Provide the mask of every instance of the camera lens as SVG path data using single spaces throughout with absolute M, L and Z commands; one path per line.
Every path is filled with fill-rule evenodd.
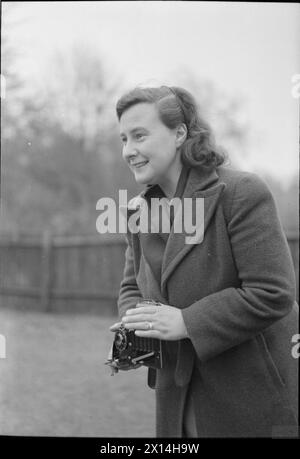
M 127 345 L 127 338 L 126 333 L 120 330 L 115 333 L 115 347 L 120 351 L 126 349 Z

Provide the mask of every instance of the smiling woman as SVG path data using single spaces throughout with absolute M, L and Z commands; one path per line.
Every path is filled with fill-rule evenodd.
M 180 88 L 163 87 L 159 89 L 136 89 L 118 102 L 117 111 L 120 123 L 121 137 L 123 144 L 123 157 L 128 163 L 135 176 L 135 180 L 142 184 L 159 186 L 167 198 L 173 198 L 183 166 L 202 166 L 208 169 L 221 164 L 224 159 L 220 152 L 217 152 L 213 142 L 210 128 L 193 108 L 196 104 L 191 94 Z M 185 227 L 189 219 L 185 211 Z M 151 198 L 151 208 L 153 202 L 155 198 Z M 138 99 L 139 103 L 133 104 Z M 198 233 L 196 238 L 200 240 Z
M 182 167 L 182 165 L 210 168 L 222 164 L 224 160 L 223 156 L 216 148 L 214 144 L 211 131 L 207 123 L 202 119 L 194 108 L 196 104 L 191 94 L 180 88 L 174 89 L 164 86 L 160 88 L 138 88 L 123 97 L 117 104 L 117 114 L 120 122 L 121 136 L 123 143 L 123 157 L 129 164 L 135 174 L 135 178 L 138 183 L 149 184 L 158 183 L 168 197 L 173 196 Z
M 128 224 L 124 275 L 121 283 L 118 304 L 122 325 L 128 330 L 135 330 L 136 336 L 161 340 L 165 360 L 161 369 L 149 368 L 148 385 L 156 391 L 156 428 L 158 437 L 271 437 L 275 435 L 297 435 L 297 362 L 291 354 L 291 339 L 297 332 L 298 306 L 295 301 L 295 279 L 292 261 L 272 194 L 266 185 L 256 174 L 234 170 L 224 166 L 224 156 L 214 143 L 210 128 L 200 115 L 193 96 L 183 88 L 162 86 L 158 88 L 138 88 L 121 98 L 116 106 L 123 145 L 123 156 L 138 182 L 147 185 L 139 197 L 145 199 L 151 210 L 152 198 L 174 198 L 196 202 L 200 198 L 204 204 L 202 221 L 196 224 L 202 227 L 204 236 L 189 245 L 182 234 L 175 231 L 177 213 L 170 215 L 171 231 L 163 234 L 159 226 L 156 233 L 133 232 Z M 161 305 L 143 305 L 142 298 L 150 298 Z M 121 323 L 111 326 L 111 331 L 117 331 Z M 194 207 L 190 206 L 190 219 L 194 218 Z
M 144 184 L 150 184 L 159 183 L 167 195 L 173 196 L 174 192 L 174 187 L 180 174 L 181 166 L 179 154 L 174 155 L 174 151 L 182 144 L 186 136 L 186 127 L 183 125 L 173 130 L 169 129 L 159 120 L 156 107 L 147 103 L 143 103 L 134 106 L 125 112 L 120 121 L 121 135 L 123 143 L 123 157 L 128 163 L 135 176 L 136 182 Z

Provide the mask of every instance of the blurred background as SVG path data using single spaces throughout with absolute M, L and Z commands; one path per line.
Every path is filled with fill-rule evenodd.
M 298 190 L 299 100 L 292 95 L 292 77 L 300 73 L 300 8 L 298 4 L 197 2 L 1 2 L 1 9 L 1 209 L 0 242 L 0 332 L 6 339 L 6 359 L 0 359 L 0 434 L 17 435 L 124 436 L 154 436 L 154 394 L 146 385 L 146 369 L 110 377 L 110 370 L 104 365 L 113 337 L 108 328 L 116 319 L 116 299 L 123 269 L 125 244 L 121 235 L 98 235 L 96 228 L 96 202 L 102 197 L 118 198 L 118 189 L 127 189 L 129 198 L 140 191 L 122 157 L 115 110 L 116 101 L 127 90 L 138 85 L 157 86 L 164 84 L 184 87 L 193 93 L 215 133 L 217 142 L 227 150 L 231 166 L 257 173 L 270 184 L 298 274 Z

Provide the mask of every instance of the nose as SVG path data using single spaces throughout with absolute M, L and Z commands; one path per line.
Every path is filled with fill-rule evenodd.
M 123 146 L 123 158 L 128 162 L 129 162 L 133 159 L 138 155 L 138 153 L 137 149 L 131 146 L 130 145 L 128 142 L 127 144 Z

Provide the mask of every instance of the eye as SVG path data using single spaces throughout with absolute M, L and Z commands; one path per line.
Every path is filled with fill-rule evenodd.
M 136 139 L 139 140 L 140 140 L 145 137 L 145 134 L 143 133 L 136 133 L 135 136 Z
M 121 137 L 121 140 L 122 144 L 126 144 L 127 139 L 123 137 Z

